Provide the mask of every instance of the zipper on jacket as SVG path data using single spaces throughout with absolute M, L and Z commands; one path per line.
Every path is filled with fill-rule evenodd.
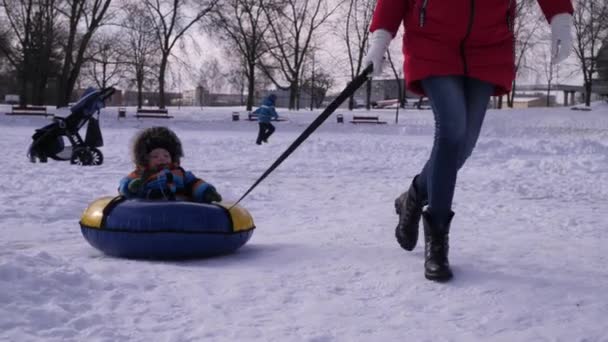
M 468 75 L 468 68 L 465 51 L 465 43 L 469 36 L 471 32 L 475 13 L 474 9 L 475 7 L 475 0 L 471 0 L 470 5 L 471 9 L 470 14 L 467 30 L 463 39 L 460 44 L 460 48 L 461 58 L 463 63 L 463 67 L 464 75 Z
M 419 12 L 419 27 L 424 27 L 426 14 L 426 9 L 428 2 L 428 0 L 423 0 L 422 5 Z

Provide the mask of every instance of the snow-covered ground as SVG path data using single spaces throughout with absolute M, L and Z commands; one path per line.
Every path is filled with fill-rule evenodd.
M 290 120 L 276 124 L 278 130 L 267 145 L 254 145 L 257 124 L 246 121 L 231 122 L 232 108 L 170 108 L 173 119 L 136 120 L 130 107 L 126 121 L 116 119 L 116 108 L 105 108 L 102 115 L 104 165 L 96 167 L 79 167 L 66 162 L 30 163 L 25 154 L 35 128 L 42 127 L 50 119 L 0 115 L 0 149 L 3 153 L 0 180 L 0 341 L 529 341 L 608 341 L 608 103 L 594 103 L 593 112 L 572 111 L 566 108 L 514 110 L 490 110 L 477 149 L 459 176 L 455 200 L 450 256 L 456 278 L 445 285 L 424 280 L 422 245 L 409 253 L 401 249 L 393 238 L 396 217 L 392 202 L 407 186 L 426 160 L 432 144 L 433 122 L 430 111 L 401 111 L 399 124 L 394 124 L 394 110 L 372 111 L 390 123 L 386 125 L 355 125 L 348 123 L 352 113 L 340 110 L 347 122 L 340 125 L 333 116 L 241 203 L 252 215 L 257 227 L 252 239 L 235 254 L 209 259 L 171 262 L 126 260 L 105 256 L 83 240 L 78 223 L 82 211 L 96 198 L 115 194 L 119 179 L 132 169 L 128 145 L 137 128 L 160 124 L 168 125 L 180 135 L 186 152 L 181 165 L 214 184 L 227 200 L 236 200 L 319 113 L 278 111 Z M 0 105 L 0 114 L 10 108 Z

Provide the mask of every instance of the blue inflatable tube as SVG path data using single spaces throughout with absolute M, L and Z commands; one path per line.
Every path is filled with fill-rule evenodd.
M 250 238 L 255 227 L 250 214 L 243 208 L 237 205 L 231 209 L 229 203 L 206 204 L 182 201 L 152 201 L 133 199 L 127 200 L 122 197 L 104 197 L 95 201 L 85 210 L 80 221 L 82 234 L 89 244 L 108 255 L 127 258 L 162 259 L 178 259 L 204 257 L 232 253 L 245 244 Z

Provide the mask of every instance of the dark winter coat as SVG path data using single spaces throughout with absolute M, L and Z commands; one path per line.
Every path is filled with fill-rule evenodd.
M 510 91 L 515 74 L 514 65 L 514 36 L 512 32 L 516 0 L 378 0 L 370 28 L 371 32 L 381 28 L 395 35 L 403 21 L 405 32 L 403 38 L 404 70 L 407 88 L 419 94 L 424 94 L 420 81 L 431 76 L 464 75 L 496 85 L 495 95 L 500 95 Z M 550 22 L 553 16 L 560 13 L 573 13 L 571 0 L 537 0 L 546 18 Z
M 269 123 L 273 119 L 277 119 L 278 115 L 275 109 L 275 105 L 276 97 L 273 93 L 263 100 L 262 105 L 257 109 L 253 113 L 257 115 L 258 122 L 263 123 Z

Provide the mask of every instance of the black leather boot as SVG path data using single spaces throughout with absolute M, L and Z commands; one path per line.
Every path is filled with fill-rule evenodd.
M 444 222 L 435 222 L 433 218 L 428 211 L 422 212 L 425 240 L 425 277 L 430 280 L 442 282 L 450 280 L 453 276 L 448 260 L 449 244 L 449 234 L 450 224 L 454 214 L 452 211 L 450 215 Z
M 421 217 L 423 207 L 426 201 L 420 194 L 415 185 L 415 182 L 418 176 L 416 176 L 412 182 L 408 191 L 400 195 L 395 201 L 395 206 L 396 212 L 399 216 L 399 221 L 395 231 L 395 235 L 398 242 L 402 248 L 408 251 L 412 251 L 415 247 L 417 243 L 419 232 L 419 224 Z

